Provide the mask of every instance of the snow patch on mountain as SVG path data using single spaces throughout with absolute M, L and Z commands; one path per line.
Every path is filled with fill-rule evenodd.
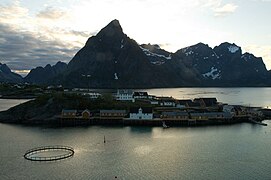
M 114 79 L 117 80 L 119 79 L 116 72 L 115 74 L 114 72 Z
M 214 55 L 218 58 L 216 59 L 219 59 L 219 56 L 215 53 L 217 52 L 213 51 Z
M 188 56 L 194 53 L 192 50 L 188 52 L 185 52 L 186 56 Z
M 161 65 L 165 63 L 165 61 L 152 61 L 151 63 L 155 65 Z
M 121 47 L 119 48 L 123 48 L 125 46 L 123 44 L 124 40 L 122 39 L 121 43 Z
M 229 46 L 228 49 L 231 53 L 234 53 L 238 51 L 239 49 L 239 47 L 235 46 Z
M 154 56 L 167 59 L 167 60 L 171 60 L 171 58 L 172 60 L 171 55 L 167 56 L 159 54 L 154 53 L 152 52 L 148 49 L 142 48 L 144 47 L 139 46 L 142 50 L 147 56 Z
M 205 78 L 209 78 L 214 79 L 212 80 L 219 79 L 221 77 L 220 72 L 217 68 L 213 67 L 212 67 L 210 71 L 206 73 L 202 74 Z

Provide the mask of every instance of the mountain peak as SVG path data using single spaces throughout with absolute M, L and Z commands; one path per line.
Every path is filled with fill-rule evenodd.
M 218 54 L 221 54 L 223 51 L 223 55 L 224 53 L 228 54 L 226 53 L 230 54 L 234 54 L 236 53 L 241 56 L 242 52 L 242 51 L 241 47 L 238 46 L 234 43 L 224 42 L 225 43 L 221 43 L 218 47 L 217 45 L 214 49 Z
M 98 33 L 97 36 L 103 36 L 110 37 L 118 35 L 123 34 L 123 31 L 121 26 L 118 20 L 114 19 L 116 20 L 113 20 Z

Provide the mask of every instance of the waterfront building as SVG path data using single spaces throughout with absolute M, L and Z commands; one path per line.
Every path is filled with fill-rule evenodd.
M 229 119 L 233 117 L 233 115 L 231 113 L 227 112 L 192 112 L 190 113 L 191 119 L 200 120 L 218 119 Z
M 152 108 L 142 107 L 144 108 L 139 107 L 141 108 L 131 108 L 130 110 L 129 119 L 136 119 L 149 120 L 153 119 L 153 115 Z
M 100 110 L 100 119 L 121 119 L 125 117 L 127 115 L 126 110 Z
M 75 118 L 77 113 L 77 110 L 65 110 L 63 109 L 61 114 L 61 118 Z
M 92 115 L 88 109 L 87 109 L 83 111 L 81 115 L 82 117 L 82 119 L 90 119 L 91 115 Z
M 169 112 L 162 112 L 161 118 L 164 120 L 187 120 L 189 119 L 189 115 L 188 112 L 184 111 L 178 112 L 173 111 Z

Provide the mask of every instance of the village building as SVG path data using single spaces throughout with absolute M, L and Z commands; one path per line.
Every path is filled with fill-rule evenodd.
M 200 120 L 218 119 L 229 119 L 233 117 L 233 115 L 231 113 L 227 112 L 192 112 L 191 114 L 190 112 L 191 119 Z
M 216 98 L 196 98 L 195 97 L 194 102 L 196 102 L 200 103 L 201 107 L 205 107 L 203 108 L 209 107 L 213 107 L 218 106 L 218 103 Z
M 61 114 L 61 118 L 76 118 L 77 110 L 65 110 L 63 109 Z
M 116 94 L 115 93 L 116 100 L 123 101 L 130 101 L 134 102 L 133 93 L 133 91 L 131 90 L 118 90 Z
M 91 93 L 87 93 L 87 95 L 88 95 L 90 99 L 96 99 L 102 96 L 101 95 L 100 93 L 92 92 Z
M 153 115 L 152 108 L 142 107 L 144 108 L 139 107 L 141 108 L 131 108 L 130 110 L 129 119 L 136 119 L 149 120 L 153 119 Z
M 188 112 L 183 111 L 179 112 L 175 112 L 173 111 L 171 112 L 162 112 L 161 118 L 164 120 L 187 120 L 189 119 L 189 115 Z
M 235 110 L 234 106 L 230 105 L 223 105 L 223 112 L 227 112 L 233 114 L 231 115 L 235 115 L 236 114 L 236 110 Z
M 87 109 L 85 110 L 81 113 L 82 120 L 83 119 L 90 119 L 91 115 L 92 116 L 91 112 Z
M 136 99 L 148 99 L 149 97 L 148 93 L 146 92 L 134 92 L 133 94 L 133 98 Z
M 190 103 L 191 105 L 192 101 L 191 99 L 186 99 L 188 100 L 182 99 L 184 100 L 177 100 L 177 102 L 176 107 L 181 108 L 188 108 L 189 106 Z
M 127 115 L 126 110 L 100 110 L 100 119 L 121 119 L 125 117 Z
M 170 97 L 157 97 L 159 102 L 160 107 L 161 106 L 168 107 L 175 107 L 176 105 L 176 100 L 174 98 Z

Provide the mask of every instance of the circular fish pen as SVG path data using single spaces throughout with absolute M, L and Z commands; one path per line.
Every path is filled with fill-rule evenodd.
M 70 147 L 66 146 L 54 145 L 56 146 L 46 146 L 34 148 L 29 150 L 24 154 L 24 158 L 31 161 L 55 161 L 65 159 L 73 156 L 74 154 L 74 149 Z

